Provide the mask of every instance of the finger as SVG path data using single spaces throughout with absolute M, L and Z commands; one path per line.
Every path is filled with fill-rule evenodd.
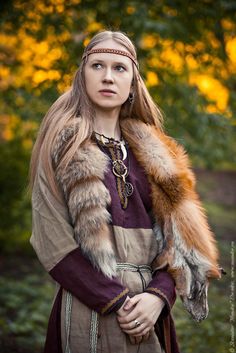
M 138 344 L 142 342 L 142 336 L 138 337 L 129 335 L 129 337 L 131 344 Z
M 149 328 L 145 325 L 144 327 L 144 325 L 140 325 L 140 326 L 135 328 L 129 329 L 122 329 L 124 332 L 130 335 L 137 336 L 139 336 L 147 332 L 148 330 L 149 332 Z M 143 331 L 146 330 L 145 332 Z
M 142 336 L 142 340 L 143 342 L 148 340 L 150 336 L 151 332 L 149 331 L 144 335 Z
M 140 319 L 138 318 L 136 319 L 126 323 L 119 323 L 120 326 L 122 330 L 131 330 L 139 327 L 143 324 L 145 323 Z M 136 322 L 140 322 L 139 323 L 137 326 Z M 144 325 L 147 326 L 147 324 Z
M 136 343 L 137 344 L 141 343 L 142 341 L 142 336 L 136 337 L 138 336 L 134 336 Z
M 140 333 L 132 333 L 131 331 L 127 332 L 129 331 L 126 332 L 130 335 L 135 335 L 136 337 L 143 336 L 144 336 L 149 332 L 150 328 L 146 327 L 148 328 L 144 328 Z
M 129 337 L 131 344 L 136 344 L 136 340 L 134 336 L 129 335 Z
M 130 298 L 129 299 L 125 305 L 124 308 L 124 310 L 128 310 L 138 303 L 140 300 L 140 299 L 139 295 L 135 295 L 134 297 Z
M 120 324 L 125 324 L 130 323 L 136 319 L 139 315 L 139 311 L 134 307 L 135 308 L 126 315 L 122 316 L 117 316 L 117 319 Z

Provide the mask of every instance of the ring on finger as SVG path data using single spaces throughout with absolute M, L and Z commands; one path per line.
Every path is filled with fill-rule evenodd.
M 134 320 L 135 326 L 134 325 L 135 328 L 140 326 L 141 325 L 140 321 L 139 321 L 136 319 Z

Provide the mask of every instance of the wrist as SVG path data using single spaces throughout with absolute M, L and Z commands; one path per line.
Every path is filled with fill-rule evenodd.
M 119 316 L 122 316 L 124 313 L 124 307 L 129 300 L 130 298 L 128 295 L 125 300 L 120 307 L 116 312 Z
M 147 295 L 151 297 L 153 301 L 157 303 L 161 309 L 163 309 L 165 305 L 165 301 L 163 299 L 156 295 L 152 293 L 148 293 L 146 292 Z

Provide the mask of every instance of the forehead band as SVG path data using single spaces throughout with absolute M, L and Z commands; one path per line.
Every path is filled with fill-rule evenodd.
M 100 48 L 96 49 L 92 49 L 84 53 L 82 57 L 82 60 L 86 58 L 86 62 L 87 60 L 88 55 L 95 53 L 110 53 L 125 56 L 129 58 L 130 58 L 137 68 L 138 69 L 139 69 L 139 65 L 136 59 L 130 53 L 126 51 L 109 48 Z

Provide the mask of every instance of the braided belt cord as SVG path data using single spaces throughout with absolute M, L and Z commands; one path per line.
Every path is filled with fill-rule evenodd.
M 140 272 L 138 271 L 145 272 L 152 272 L 152 268 L 148 265 L 137 265 L 129 263 L 117 263 L 117 269 L 120 270 L 129 270 L 133 272 Z
M 144 291 L 147 285 L 144 277 L 142 272 L 148 272 L 152 273 L 152 268 L 148 265 L 137 265 L 129 263 L 117 263 L 117 270 L 128 270 L 134 272 L 138 272 L 140 276 L 142 283 L 142 287 L 143 291 Z

